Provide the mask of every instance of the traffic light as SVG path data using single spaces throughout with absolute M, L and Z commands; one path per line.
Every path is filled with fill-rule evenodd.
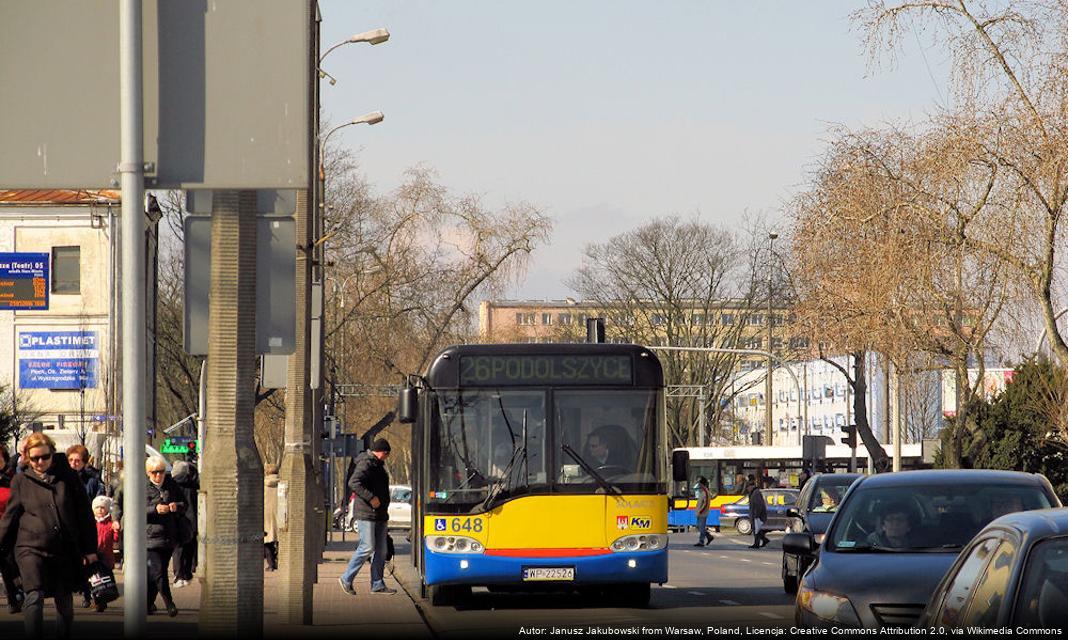
M 845 437 L 841 438 L 841 442 L 851 448 L 856 448 L 857 444 L 857 440 L 856 425 L 844 425 L 842 429 Z
M 197 442 L 198 441 L 194 440 L 187 443 L 188 455 L 195 456 L 197 453 Z

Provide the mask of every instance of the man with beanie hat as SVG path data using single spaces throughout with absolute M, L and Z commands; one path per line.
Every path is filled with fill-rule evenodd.
M 357 595 L 351 583 L 367 559 L 371 558 L 370 580 L 372 593 L 393 594 L 397 591 L 386 586 L 384 579 L 384 567 L 387 553 L 389 489 L 389 478 L 383 463 L 392 450 L 389 443 L 384 437 L 375 440 L 370 450 L 358 456 L 348 485 L 355 495 L 352 505 L 358 529 L 359 543 L 344 573 L 338 578 L 342 588 L 348 595 Z

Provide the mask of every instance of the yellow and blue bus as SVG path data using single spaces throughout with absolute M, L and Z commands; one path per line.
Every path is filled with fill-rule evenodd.
M 401 394 L 401 420 L 413 424 L 413 560 L 423 580 L 424 594 L 435 605 L 456 603 L 469 595 L 473 585 L 495 590 L 567 588 L 596 591 L 636 607 L 648 603 L 651 583 L 664 583 L 668 579 L 666 465 L 662 368 L 655 354 L 640 346 L 599 344 L 500 344 L 453 346 L 440 353 L 414 387 Z

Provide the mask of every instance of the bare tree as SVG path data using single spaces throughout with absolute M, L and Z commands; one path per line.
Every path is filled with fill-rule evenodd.
M 27 433 L 29 424 L 35 421 L 42 416 L 43 412 L 34 405 L 26 393 L 22 393 L 11 387 L 0 386 L 0 443 L 19 443 Z M 9 451 L 13 455 L 15 451 Z
M 437 182 L 434 172 L 422 166 L 409 170 L 402 185 L 389 194 L 378 195 L 366 184 L 351 156 L 334 150 L 329 157 L 328 190 L 330 236 L 326 259 L 334 265 L 328 285 L 330 319 L 327 331 L 327 369 L 329 381 L 349 393 L 338 410 L 349 431 L 361 433 L 395 405 L 396 400 L 378 387 L 402 382 L 407 374 L 423 373 L 435 353 L 449 344 L 468 341 L 476 333 L 477 297 L 492 294 L 504 283 L 522 273 L 531 252 L 548 239 L 551 223 L 534 205 L 522 203 L 491 209 L 474 195 L 456 195 Z M 390 470 L 401 480 L 407 477 L 409 430 L 405 427 L 389 431 L 394 449 Z
M 732 234 L 699 220 L 670 217 L 656 219 L 642 226 L 586 248 L 583 263 L 568 282 L 569 286 L 608 312 L 612 332 L 639 344 L 741 348 L 752 311 L 754 292 L 740 241 Z M 699 431 L 711 425 L 723 425 L 732 398 L 732 382 L 741 356 L 733 353 L 700 353 L 666 351 L 659 353 L 668 384 L 706 386 L 710 391 L 705 400 L 706 425 L 697 424 L 698 398 L 673 398 L 667 406 L 673 446 L 696 445 Z M 727 428 L 712 434 L 714 440 L 726 439 L 730 424 Z
M 853 352 L 875 350 L 887 355 L 899 369 L 908 371 L 912 357 L 918 352 L 947 363 L 964 382 L 971 362 L 983 368 L 986 342 L 1008 295 L 1002 263 L 977 246 L 970 234 L 1003 210 L 995 196 L 999 168 L 983 159 L 970 134 L 975 127 L 961 127 L 956 119 L 918 138 L 896 129 L 842 134 L 833 146 L 811 190 L 797 200 L 794 242 L 795 272 L 803 289 L 802 306 L 807 325 L 821 344 Z M 970 425 L 965 414 L 977 389 L 963 382 L 963 398 L 950 440 L 947 461 L 958 466 Z
M 1063 291 L 1063 271 L 1059 269 L 1064 238 L 1063 219 L 1068 198 L 1068 16 L 1068 5 L 1058 1 L 987 3 L 958 0 L 917 0 L 897 4 L 873 0 L 853 17 L 867 35 L 869 48 L 875 56 L 897 45 L 903 34 L 912 29 L 912 17 L 919 18 L 919 29 L 929 28 L 947 47 L 954 60 L 954 88 L 959 104 L 956 111 L 995 124 L 978 131 L 972 142 L 983 152 L 977 158 L 999 171 L 1000 189 L 1005 193 L 1006 213 L 991 225 L 976 225 L 966 233 L 969 244 L 990 254 L 1025 283 L 1038 306 L 1054 351 L 1062 363 L 1068 362 L 1068 344 L 1056 321 L 1056 296 Z

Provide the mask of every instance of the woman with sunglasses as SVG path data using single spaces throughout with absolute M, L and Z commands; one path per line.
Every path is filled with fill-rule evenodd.
M 151 457 L 146 460 L 146 471 L 148 482 L 146 493 L 147 507 L 147 529 L 146 533 L 148 564 L 148 614 L 154 613 L 156 609 L 155 602 L 157 595 L 161 596 L 168 615 L 174 617 L 179 612 L 173 601 L 169 582 L 168 567 L 173 553 L 179 542 L 179 519 L 187 507 L 182 489 L 166 470 L 167 462 L 163 458 Z
M 55 452 L 55 443 L 46 434 L 34 433 L 27 440 L 23 448 L 26 463 L 25 472 L 15 476 L 11 483 L 11 492 L 7 507 L 0 522 L 0 554 L 13 547 L 25 594 L 23 605 L 26 638 L 43 638 L 43 611 L 46 594 L 53 598 L 57 612 L 57 637 L 70 636 L 73 617 L 72 592 L 79 588 L 85 576 L 86 567 L 97 560 L 95 527 L 89 500 L 81 481 L 68 465 L 65 456 Z

